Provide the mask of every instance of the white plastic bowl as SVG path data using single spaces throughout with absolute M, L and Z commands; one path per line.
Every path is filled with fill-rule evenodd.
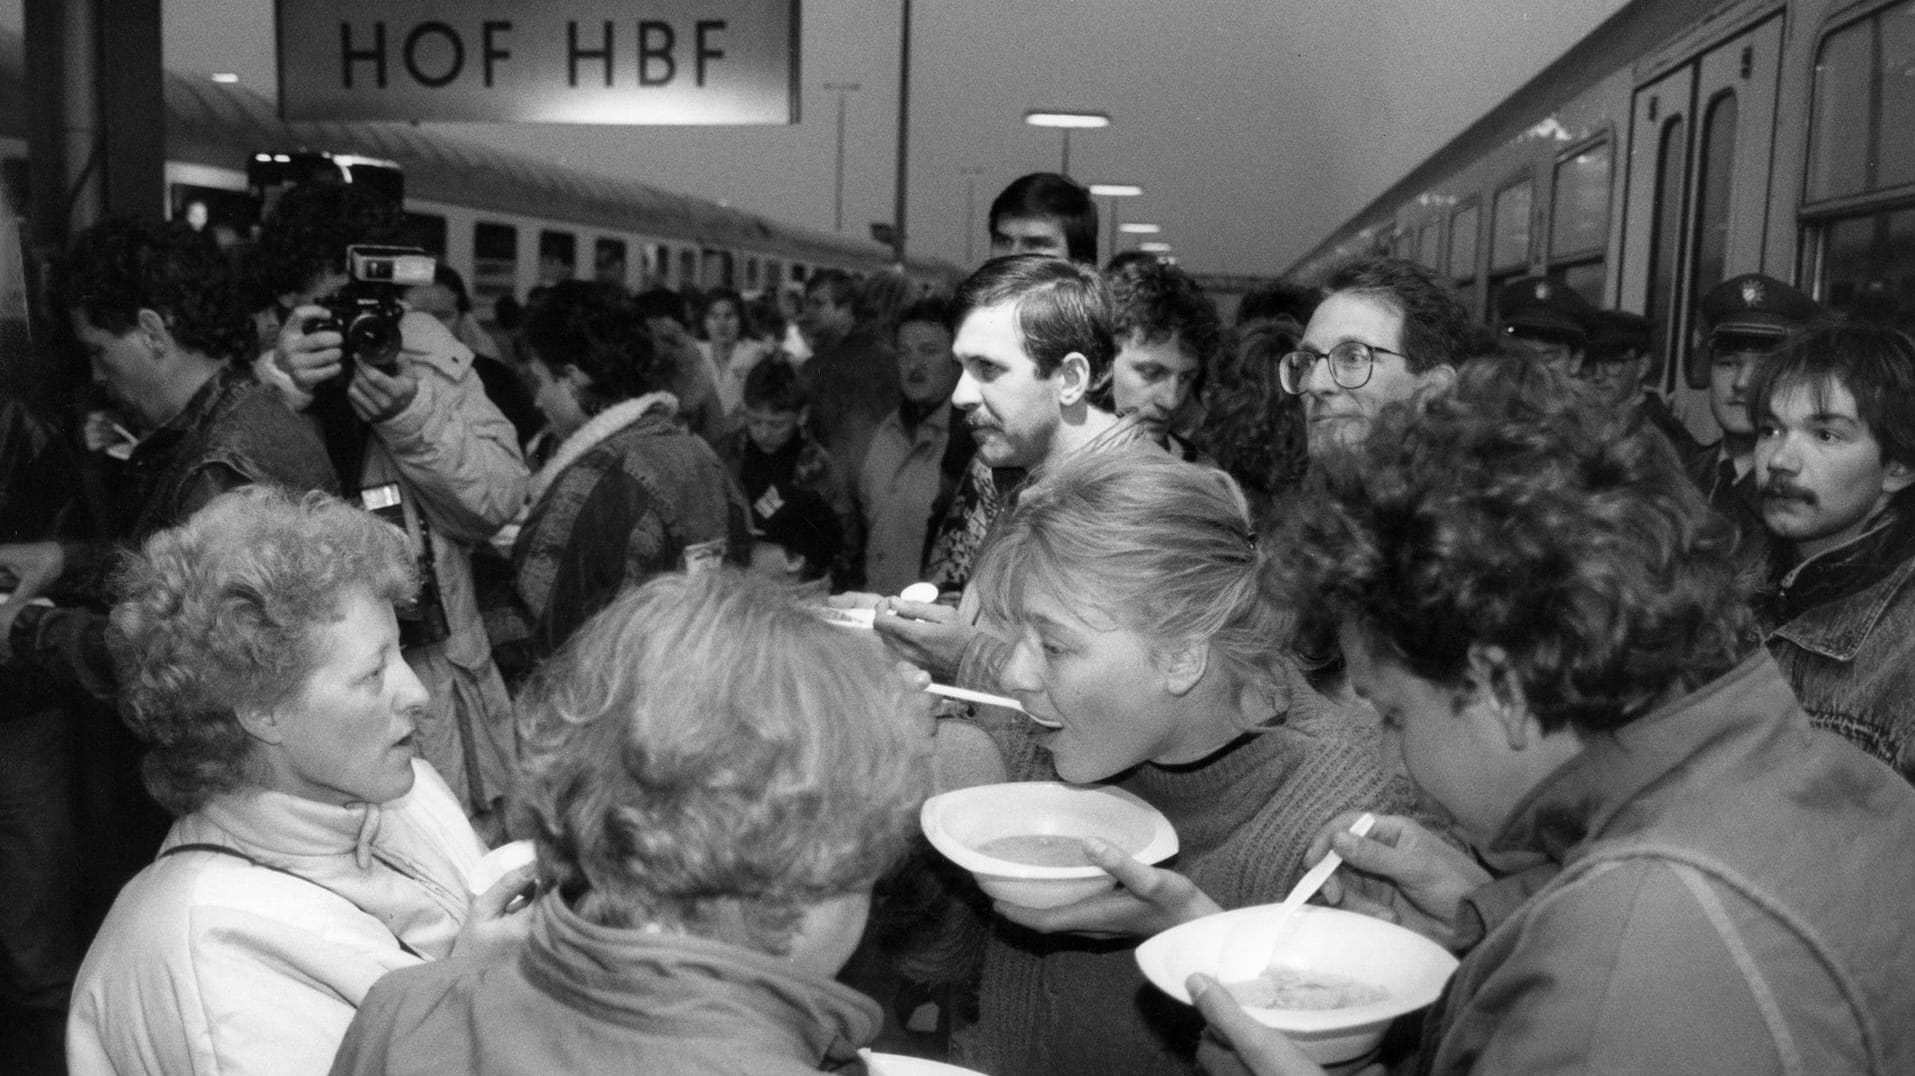
M 984 1076 L 975 1070 L 913 1056 L 874 1052 L 865 1049 L 862 1053 L 872 1076 Z
M 923 830 L 937 851 L 972 873 L 985 893 L 995 899 L 1032 908 L 1051 907 L 1083 899 L 1113 887 L 1114 879 L 1096 866 L 1045 866 L 999 858 L 977 850 L 979 846 L 1004 837 L 1037 835 L 1080 839 L 1093 836 L 1104 839 L 1144 862 L 1155 863 L 1176 853 L 1179 841 L 1167 818 L 1138 797 L 1119 789 L 1078 787 L 1056 782 L 1014 782 L 965 788 L 927 799 L 920 813 Z
M 1282 966 L 1343 976 L 1384 988 L 1388 996 L 1372 1004 L 1327 1010 L 1246 1009 L 1258 1022 L 1285 1032 L 1312 1059 L 1325 1066 L 1358 1058 L 1376 1048 L 1391 1020 L 1433 1003 L 1459 962 L 1447 950 L 1409 929 L 1360 914 L 1306 904 L 1284 930 Z M 1188 1004 L 1187 978 L 1198 971 L 1216 977 L 1225 947 L 1235 931 L 1277 914 L 1279 903 L 1236 909 L 1187 923 L 1147 939 L 1135 952 L 1144 974 L 1162 991 Z

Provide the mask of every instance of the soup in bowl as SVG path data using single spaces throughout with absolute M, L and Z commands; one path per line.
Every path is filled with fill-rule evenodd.
M 1115 880 L 1084 858 L 1082 839 L 1099 837 L 1145 863 L 1155 863 L 1176 854 L 1178 838 L 1165 817 L 1138 797 L 1118 789 L 1074 786 L 1057 782 L 1014 782 L 966 788 L 932 797 L 921 808 L 923 832 L 942 855 L 973 874 L 983 891 L 994 899 L 1033 908 L 1051 907 L 1082 899 L 1112 887 Z

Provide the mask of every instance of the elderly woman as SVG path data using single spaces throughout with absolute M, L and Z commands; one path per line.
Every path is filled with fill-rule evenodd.
M 1468 365 L 1452 391 L 1381 418 L 1347 481 L 1312 492 L 1294 516 L 1283 569 L 1293 595 L 1336 618 L 1353 686 L 1378 709 L 1407 773 L 1487 855 L 1540 860 L 1540 866 L 1495 881 L 1402 818 L 1382 818 L 1367 838 L 1322 836 L 1311 855 L 1335 846 L 1347 863 L 1325 892 L 1333 902 L 1390 916 L 1469 951 L 1427 1023 L 1421 1073 L 1915 1073 L 1915 960 L 1907 898 L 1915 889 L 1915 792 L 1894 771 L 1834 734 L 1814 729 L 1771 658 L 1749 640 L 1728 522 L 1710 512 L 1664 437 L 1640 415 L 1589 406 L 1560 378 L 1532 362 L 1496 360 Z M 1252 1023 L 1213 981 L 1195 981 L 1201 1005 L 1256 1073 L 1320 1074 L 1278 1033 Z
M 513 960 L 455 960 L 390 977 L 370 995 L 341 1049 L 334 1073 L 521 1074 L 613 1072 L 797 1074 L 842 1069 L 877 1032 L 881 1013 L 873 1002 L 833 979 L 859 941 L 876 879 L 906 846 L 929 782 L 930 719 L 927 697 L 908 690 L 870 637 L 827 626 L 780 584 L 728 570 L 663 576 L 621 597 L 587 624 L 544 672 L 529 700 L 528 796 L 547 893 L 534 908 L 530 939 Z
M 1375 722 L 1314 693 L 1276 642 L 1288 636 L 1289 609 L 1262 585 L 1267 555 L 1254 539 L 1243 495 L 1223 472 L 1182 462 L 1151 448 L 1078 453 L 1027 489 L 985 550 L 975 582 L 988 620 L 1015 643 L 998 679 L 1029 715 L 997 731 L 1011 778 L 1107 785 L 1129 791 L 1163 812 L 1181 837 L 1180 871 L 1229 908 L 1279 900 L 1306 867 L 1305 853 L 1322 824 L 1346 809 L 1391 800 L 1392 787 L 1378 758 Z M 1123 889 L 1043 911 L 1003 904 L 984 954 L 978 1022 L 957 1035 L 965 1064 L 997 1076 L 1193 1071 L 1199 1020 L 1145 984 L 1131 951 L 1134 941 L 1189 917 L 1188 910 Z M 1131 864 L 1122 854 L 1100 845 L 1086 850 L 1099 867 Z
M 518 875 L 468 906 L 467 879 L 484 851 L 443 780 L 414 754 L 414 717 L 426 694 L 400 654 L 394 605 L 411 599 L 418 585 L 407 541 L 398 529 L 323 493 L 297 500 L 267 486 L 223 494 L 181 526 L 157 533 L 123 571 L 112 636 L 127 721 L 151 747 L 143 772 L 152 795 L 178 816 L 156 861 L 127 883 L 78 973 L 68 1032 L 69 1067 L 76 1074 L 322 1074 L 366 990 L 387 971 L 446 956 L 458 946 L 496 939 L 507 924 L 495 920 Z

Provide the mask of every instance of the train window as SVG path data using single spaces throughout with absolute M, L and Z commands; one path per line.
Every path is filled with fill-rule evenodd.
M 570 279 L 575 275 L 577 263 L 577 238 L 573 233 L 542 230 L 539 239 L 539 278 L 541 284 L 551 284 Z
M 1679 116 L 1665 122 L 1657 148 L 1655 200 L 1651 216 L 1652 232 L 1648 272 L 1649 284 L 1644 313 L 1656 325 L 1659 336 L 1665 327 L 1676 276 L 1681 231 L 1683 183 L 1685 170 L 1686 122 Z M 1665 340 L 1664 354 L 1673 352 Z
M 218 245 L 224 248 L 254 236 L 259 220 L 259 205 L 248 192 L 180 183 L 170 184 L 171 219 L 184 220 L 197 229 L 212 235 Z M 192 208 L 197 202 L 199 209 Z
M 1593 306 L 1600 307 L 1604 305 L 1603 290 L 1606 280 L 1605 263 L 1601 259 L 1557 267 L 1552 273 L 1572 290 L 1578 293 Z
M 673 262 L 673 249 L 667 244 L 655 244 L 648 248 L 647 279 L 644 286 L 669 286 Z
M 410 242 L 438 258 L 445 259 L 448 249 L 448 222 L 445 216 L 436 214 L 405 212 L 406 229 Z
M 1561 259 L 1604 248 L 1608 237 L 1612 149 L 1606 138 L 1561 161 L 1555 166 L 1551 208 L 1550 257 Z
M 1449 275 L 1460 283 L 1475 277 L 1480 224 L 1480 205 L 1472 204 L 1456 210 L 1451 219 L 1451 233 Z
M 783 264 L 777 259 L 768 259 L 765 264 L 765 270 L 764 289 L 769 290 L 775 290 L 782 282 L 781 270 Z
M 1915 3 L 1902 3 L 1840 29 L 1822 40 L 1814 67 L 1807 196 L 1810 203 L 1899 186 L 1915 181 L 1915 149 L 1905 135 L 1915 122 Z
M 475 301 L 483 304 L 514 293 L 517 283 L 517 260 L 518 230 L 514 225 L 488 221 L 477 221 L 473 227 L 473 244 L 474 252 L 472 290 Z
M 1533 181 L 1525 178 L 1498 191 L 1492 202 L 1490 268 L 1497 270 L 1526 267 L 1530 256 L 1531 212 L 1533 201 Z
M 760 261 L 755 257 L 748 257 L 745 261 L 745 268 L 743 282 L 743 290 L 754 291 L 759 287 Z
M 1437 221 L 1432 220 L 1424 223 L 1417 232 L 1417 261 L 1434 271 L 1440 270 L 1439 257 L 1440 232 Z
M 678 269 L 677 278 L 679 287 L 690 285 L 696 286 L 698 280 L 699 258 L 697 250 L 689 248 L 678 251 Z
M 594 278 L 599 281 L 613 283 L 623 287 L 627 281 L 627 245 L 623 240 L 600 238 L 595 242 L 594 259 Z
M 1710 102 L 1703 114 L 1698 166 L 1694 261 L 1691 274 L 1690 287 L 1692 319 L 1699 319 L 1699 298 L 1725 279 L 1739 112 L 1738 100 L 1733 92 L 1725 92 Z M 1691 344 L 1699 343 L 1699 323 L 1692 327 Z
M 1907 252 L 1915 248 L 1915 207 L 1848 218 L 1833 223 L 1825 230 L 1822 299 L 1830 309 L 1852 316 L 1894 321 L 1915 309 L 1915 266 Z
M 1888 18 L 1881 19 L 1881 45 L 1878 86 L 1881 98 L 1880 118 L 1876 128 L 1879 169 L 1875 187 L 1885 188 L 1915 181 L 1915 143 L 1906 136 L 1915 126 L 1915 4 L 1904 4 Z

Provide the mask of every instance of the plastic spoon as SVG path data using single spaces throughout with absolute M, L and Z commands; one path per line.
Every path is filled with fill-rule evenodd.
M 938 683 L 931 683 L 924 688 L 927 692 L 959 700 L 1006 708 L 1023 713 L 1023 707 L 1016 699 Z
M 1276 964 L 1286 930 L 1300 908 L 1317 892 L 1342 863 L 1341 855 L 1332 850 L 1294 885 L 1275 914 L 1252 925 L 1247 925 L 1234 932 L 1223 949 L 1217 976 L 1220 982 L 1228 984 L 1255 978 Z M 1365 812 L 1350 826 L 1349 832 L 1360 837 L 1367 835 L 1377 819 L 1373 813 Z

